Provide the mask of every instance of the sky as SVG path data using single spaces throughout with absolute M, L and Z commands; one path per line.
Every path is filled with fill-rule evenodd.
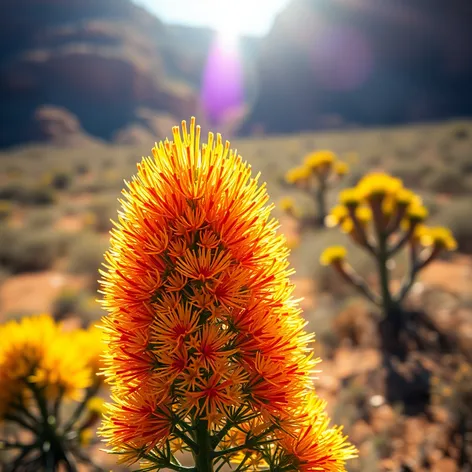
M 138 4 L 143 6 L 165 22 L 193 26 L 201 26 L 208 27 L 225 34 L 237 36 L 243 35 L 262 36 L 268 32 L 278 12 L 287 4 L 289 0 L 133 0 Z

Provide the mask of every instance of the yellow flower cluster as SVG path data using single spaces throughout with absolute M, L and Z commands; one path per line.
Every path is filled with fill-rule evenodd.
M 324 220 L 327 227 L 339 226 L 343 232 L 348 233 L 352 240 L 377 260 L 378 278 L 381 289 L 380 294 L 375 293 L 363 279 L 347 264 L 342 263 L 346 258 L 346 249 L 338 246 L 327 248 L 321 255 L 320 262 L 324 265 L 333 265 L 338 272 L 372 302 L 383 307 L 385 316 L 394 316 L 412 286 L 419 271 L 436 258 L 441 251 L 457 249 L 457 244 L 450 230 L 443 227 L 429 228 L 422 223 L 428 216 L 428 211 L 424 206 L 420 197 L 410 190 L 403 187 L 401 180 L 385 173 L 377 172 L 364 176 L 355 187 L 346 189 L 340 192 L 339 197 L 340 204 L 334 207 Z M 410 250 L 409 273 L 403 280 L 396 294 L 392 294 L 388 262 L 402 249 L 407 246 Z
M 318 171 L 320 169 L 328 168 L 335 163 L 336 159 L 336 155 L 332 151 L 326 150 L 320 150 L 322 151 L 317 151 L 310 154 L 306 156 L 305 161 L 305 166 L 310 169 L 314 171 Z
M 380 172 L 375 172 L 368 174 L 361 179 L 357 185 L 356 189 L 362 199 L 366 199 L 375 198 L 375 196 L 395 195 L 403 186 L 403 185 L 400 179 L 393 177 L 388 174 Z
M 325 249 L 322 253 L 320 257 L 320 263 L 325 266 L 331 265 L 337 263 L 339 263 L 345 260 L 347 256 L 347 249 L 343 246 L 332 246 Z
M 381 226 L 381 230 L 395 231 L 401 227 L 404 231 L 413 230 L 412 238 L 424 246 L 434 246 L 439 249 L 452 250 L 456 249 L 457 244 L 449 229 L 443 228 L 428 228 L 422 224 L 428 217 L 428 211 L 422 202 L 421 198 L 409 189 L 403 187 L 402 181 L 385 173 L 376 172 L 367 175 L 360 180 L 356 187 L 344 189 L 339 195 L 340 204 L 334 207 L 327 216 L 325 223 L 328 227 L 340 226 L 344 232 L 351 234 L 356 230 L 353 221 L 353 215 L 361 226 L 365 226 L 374 219 Z
M 309 169 L 305 167 L 296 167 L 289 170 L 286 175 L 286 181 L 291 184 L 295 184 L 295 183 L 303 181 L 308 180 L 311 174 L 310 169 Z
M 280 201 L 279 206 L 280 204 L 280 207 L 283 211 L 288 212 L 293 211 L 295 207 L 295 203 L 292 197 L 283 197 Z
M 344 176 L 349 170 L 349 167 L 347 163 L 339 160 L 334 152 L 327 150 L 320 150 L 307 155 L 304 160 L 303 165 L 290 169 L 286 175 L 286 181 L 291 184 L 303 183 L 313 179 L 313 177 L 326 179 L 332 175 L 336 175 L 340 177 Z
M 293 217 L 298 218 L 302 215 L 302 213 L 300 209 L 296 204 L 293 198 L 288 196 L 284 196 L 286 197 L 281 198 L 279 202 L 279 205 L 282 211 L 289 215 Z
M 46 398 L 53 398 L 62 395 L 66 398 L 79 399 L 83 390 L 91 385 L 98 368 L 101 346 L 98 329 L 66 331 L 48 315 L 40 315 L 22 319 L 21 321 L 10 321 L 0 327 L 0 420 L 11 411 L 15 404 L 27 406 L 30 400 L 28 385 L 44 392 Z
M 453 251 L 457 249 L 457 242 L 449 229 L 444 227 L 430 227 L 432 228 L 423 227 L 421 234 L 420 241 L 423 246 L 431 246 L 440 248 L 444 249 L 448 251 Z

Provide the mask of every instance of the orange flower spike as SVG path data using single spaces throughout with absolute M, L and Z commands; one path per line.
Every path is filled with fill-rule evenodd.
M 213 279 L 220 273 L 228 269 L 232 261 L 232 255 L 229 253 L 212 251 L 211 249 L 203 249 L 203 248 L 196 251 L 189 250 L 177 261 L 176 268 L 180 273 L 186 277 L 204 282 L 209 279 Z
M 228 358 L 238 352 L 238 349 L 230 349 L 230 344 L 235 334 L 221 329 L 218 326 L 213 324 L 214 325 L 203 325 L 201 331 L 190 338 L 188 345 L 189 348 L 195 349 L 196 360 L 204 369 L 216 371 L 216 362 L 223 360 L 226 364 L 228 362 Z
M 161 310 L 160 307 L 156 310 L 161 315 L 155 318 L 152 328 L 152 338 L 154 343 L 167 347 L 180 347 L 183 343 L 186 337 L 198 330 L 200 310 L 196 310 L 189 302 L 176 305 L 174 308 L 167 307 Z
M 251 177 L 251 168 L 217 135 L 209 134 L 207 144 L 200 144 L 200 129 L 193 118 L 189 127 L 173 128 L 173 142 L 160 143 L 152 150 L 153 158 L 144 158 L 123 194 L 122 207 L 116 227 L 112 232 L 102 283 L 103 304 L 108 313 L 103 322 L 107 342 L 104 373 L 111 387 L 112 400 L 102 426 L 102 434 L 114 452 L 121 454 L 126 463 L 154 464 L 156 469 L 169 468 L 160 452 L 180 448 L 179 437 L 193 454 L 199 471 L 207 471 L 198 452 L 210 446 L 224 458 L 224 435 L 252 418 L 251 426 L 264 433 L 261 444 L 272 454 L 282 449 L 275 444 L 284 430 L 300 431 L 317 418 L 298 411 L 313 391 L 313 377 L 318 360 L 313 357 L 312 335 L 308 334 L 297 301 L 292 299 L 293 286 L 289 281 L 288 250 L 283 236 L 277 234 L 279 223 L 272 217 L 265 185 Z M 293 464 L 297 463 L 296 448 L 288 439 L 281 446 Z M 217 444 L 209 437 L 220 433 L 223 441 Z
M 231 379 L 226 379 L 219 373 L 214 373 L 208 378 L 202 378 L 198 380 L 198 390 L 186 393 L 186 405 L 189 412 L 193 410 L 196 414 L 205 416 L 208 415 L 213 415 L 218 412 L 223 412 L 230 406 L 235 407 L 239 406 L 240 400 L 240 395 L 235 386 L 235 381 Z

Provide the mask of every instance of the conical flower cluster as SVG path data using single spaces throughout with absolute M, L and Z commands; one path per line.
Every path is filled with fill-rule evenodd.
M 210 133 L 206 144 L 200 144 L 200 129 L 193 118 L 188 130 L 185 122 L 173 129 L 173 140 L 159 143 L 153 150 L 153 158 L 145 158 L 138 166 L 138 171 L 123 193 L 122 208 L 112 235 L 102 282 L 103 302 L 108 314 L 103 320 L 108 341 L 105 373 L 113 393 L 102 431 L 112 451 L 122 454 L 123 462 L 140 462 L 179 471 L 177 451 L 191 451 L 198 471 L 212 470 L 213 464 L 239 462 L 241 470 L 257 470 L 269 467 L 273 470 L 342 471 L 346 460 L 356 453 L 338 428 L 330 427 L 323 403 L 314 393 L 313 376 L 317 362 L 310 346 L 312 335 L 308 334 L 298 304 L 294 299 L 284 238 L 277 234 L 278 222 L 272 218 L 265 186 L 251 176 L 251 169 L 221 138 Z

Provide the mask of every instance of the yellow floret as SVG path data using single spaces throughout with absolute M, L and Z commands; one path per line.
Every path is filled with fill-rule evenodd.
M 332 246 L 325 249 L 322 253 L 320 257 L 320 263 L 325 266 L 331 265 L 336 262 L 341 262 L 345 260 L 347 256 L 347 249 L 343 246 Z
M 410 221 L 419 222 L 423 221 L 427 218 L 429 213 L 428 212 L 427 208 L 425 207 L 421 204 L 414 203 L 409 206 L 409 207 L 407 211 L 407 217 Z
M 346 175 L 349 171 L 349 165 L 345 162 L 339 161 L 334 164 L 334 171 L 338 176 L 342 176 Z
M 443 227 L 432 227 L 422 235 L 420 241 L 425 246 L 433 246 L 445 249 L 445 250 L 452 251 L 457 249 L 457 242 L 454 237 L 450 229 Z
M 295 207 L 295 203 L 292 197 L 283 197 L 280 201 L 279 203 L 280 207 L 283 211 L 289 211 L 294 209 Z
M 95 396 L 94 396 L 87 401 L 86 406 L 87 410 L 91 411 L 90 412 L 98 414 L 100 416 L 102 416 L 105 411 L 105 403 L 103 399 L 99 397 Z
M 365 224 L 369 223 L 372 219 L 372 211 L 369 207 L 363 206 L 356 208 L 356 217 L 359 222 L 363 224 Z
M 293 184 L 306 179 L 310 176 L 310 169 L 305 167 L 295 167 L 297 168 L 290 169 L 286 174 L 285 178 L 287 182 Z
M 342 205 L 349 206 L 356 206 L 360 203 L 362 199 L 362 195 L 360 193 L 357 188 L 349 188 L 342 190 L 339 195 L 339 199 Z
M 385 173 L 380 172 L 369 174 L 362 178 L 357 187 L 363 198 L 370 198 L 374 196 L 394 195 L 402 188 L 402 184 L 401 180 L 393 177 Z
M 85 428 L 80 431 L 79 438 L 80 445 L 85 446 L 89 446 L 93 440 L 94 434 L 91 428 Z
M 307 168 L 311 170 L 316 170 L 322 167 L 326 168 L 332 165 L 336 160 L 336 155 L 332 151 L 326 150 L 321 150 L 312 153 L 306 156 L 304 163 Z
M 346 206 L 342 205 L 338 205 L 333 207 L 330 212 L 327 216 L 325 220 L 325 225 L 328 227 L 334 227 L 342 223 L 344 219 L 349 216 L 349 212 Z
M 395 200 L 398 205 L 408 205 L 412 203 L 415 199 L 416 196 L 414 192 L 410 190 L 405 188 L 402 188 L 398 190 L 398 191 L 395 195 Z

